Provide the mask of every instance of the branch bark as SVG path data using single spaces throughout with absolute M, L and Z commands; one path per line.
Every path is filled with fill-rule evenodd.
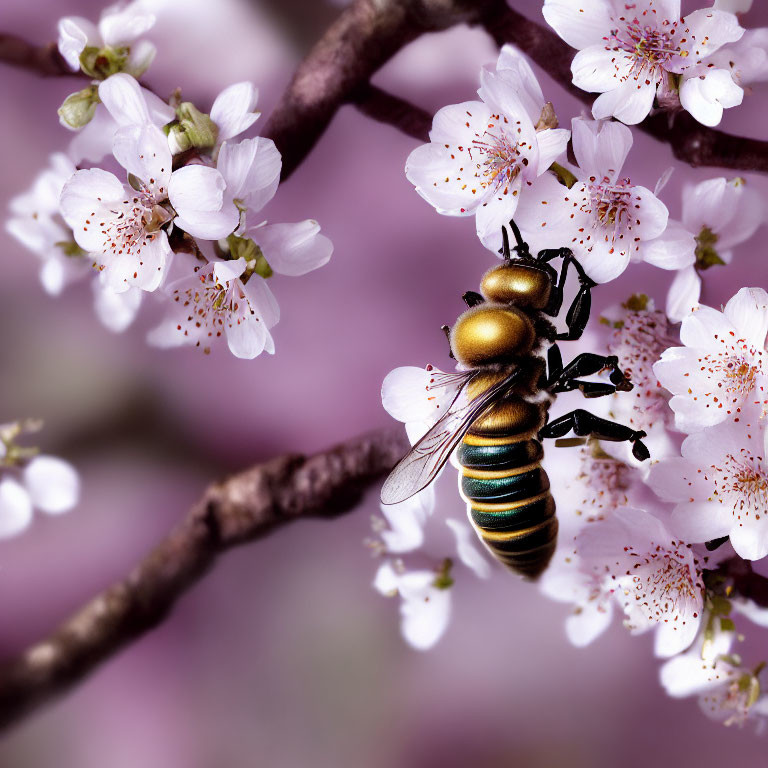
M 45 76 L 78 76 L 79 73 L 72 72 L 59 52 L 55 43 L 42 46 L 35 46 L 20 37 L 10 34 L 0 33 L 0 62 Z
M 292 520 L 310 517 L 333 518 L 354 508 L 363 490 L 391 469 L 409 447 L 403 430 L 374 432 L 308 458 L 298 455 L 284 456 L 252 468 L 211 486 L 179 525 L 145 557 L 126 579 L 112 586 L 85 605 L 50 636 L 0 667 L 0 728 L 8 727 L 25 715 L 82 680 L 101 663 L 164 620 L 180 597 L 210 569 L 219 555 L 233 547 L 262 538 Z

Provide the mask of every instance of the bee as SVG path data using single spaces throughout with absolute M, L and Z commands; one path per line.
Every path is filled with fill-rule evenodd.
M 449 408 L 395 467 L 381 488 L 382 504 L 400 503 L 430 485 L 454 452 L 460 469 L 459 486 L 471 523 L 490 552 L 508 568 L 533 581 L 545 570 L 556 547 L 558 525 L 548 477 L 541 465 L 544 438 L 562 438 L 572 431 L 576 438 L 559 442 L 563 444 L 583 443 L 586 438 L 632 442 L 632 453 L 640 462 L 650 457 L 642 440 L 647 434 L 579 409 L 549 421 L 549 407 L 558 393 L 579 389 L 587 399 L 631 390 L 633 385 L 619 366 L 618 357 L 584 352 L 565 366 L 557 342 L 580 339 L 589 319 L 593 283 L 569 248 L 541 250 L 534 258 L 514 221 L 508 222 L 516 242 L 512 256 L 506 227 L 502 227 L 503 262 L 484 274 L 479 293 L 469 291 L 462 296 L 468 308 L 450 329 L 444 325 L 452 356 L 461 370 L 432 380 L 435 387 L 451 387 Z M 565 315 L 566 331 L 559 333 L 547 317 L 557 318 L 561 313 L 567 276 L 572 266 L 578 276 L 579 288 Z M 609 382 L 582 380 L 589 375 L 609 371 Z M 560 272 L 550 263 L 560 258 Z

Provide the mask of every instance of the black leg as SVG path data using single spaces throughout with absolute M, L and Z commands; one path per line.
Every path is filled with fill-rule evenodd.
M 452 359 L 456 359 L 452 351 L 450 340 L 451 329 L 448 325 L 444 325 L 440 327 L 444 333 L 448 342 L 449 348 L 449 355 Z
M 565 435 L 573 429 L 574 434 L 581 437 L 591 436 L 598 439 L 614 442 L 629 441 L 633 443 L 632 452 L 636 459 L 640 461 L 647 460 L 650 456 L 648 449 L 640 440 L 647 435 L 644 431 L 636 431 L 627 426 L 598 417 L 585 410 L 577 409 L 546 424 L 539 433 L 539 438 L 557 438 Z
M 591 384 L 591 382 L 580 382 L 576 380 L 580 377 L 592 375 L 606 369 L 610 370 L 610 381 L 613 387 L 604 394 L 609 394 L 615 391 L 632 391 L 633 385 L 619 367 L 617 356 L 606 356 L 589 353 L 582 353 L 561 370 L 559 375 L 553 377 L 551 373 L 548 382 L 548 388 L 552 387 L 552 393 L 571 391 L 577 387 L 587 394 L 587 390 L 593 392 L 592 396 L 599 396 L 599 388 L 595 387 L 582 388 L 582 384 Z M 608 384 L 600 384 L 604 387 L 610 386 Z
M 485 302 L 485 300 L 482 295 L 474 291 L 467 291 L 462 295 L 463 300 L 469 308 L 476 306 Z
M 557 381 L 563 372 L 564 367 L 561 353 L 557 344 L 552 344 L 547 351 L 547 377 L 543 388 L 549 388 L 552 382 Z

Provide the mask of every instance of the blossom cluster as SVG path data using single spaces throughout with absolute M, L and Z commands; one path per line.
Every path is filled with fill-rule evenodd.
M 275 273 L 297 277 L 326 264 L 333 247 L 312 218 L 294 223 L 266 223 L 260 213 L 278 191 L 282 156 L 271 139 L 240 137 L 258 119 L 256 87 L 245 81 L 222 90 L 206 114 L 176 92 L 166 101 L 140 85 L 138 80 L 155 57 L 155 46 L 140 38 L 154 25 L 155 15 L 139 0 L 104 10 L 98 25 L 74 16 L 59 22 L 59 51 L 69 66 L 93 80 L 85 89 L 68 97 L 59 110 L 60 123 L 76 132 L 66 153 L 56 153 L 28 192 L 13 199 L 7 230 L 42 260 L 40 279 L 46 291 L 55 295 L 71 282 L 92 276 L 95 312 L 106 328 L 120 332 L 132 323 L 146 293 L 163 297 L 167 315 L 149 335 L 149 343 L 161 347 L 194 345 L 208 351 L 221 338 L 236 357 L 250 359 L 276 348 L 270 331 L 279 320 L 279 308 L 267 281 Z
M 57 457 L 40 454 L 37 448 L 19 444 L 19 438 L 26 434 L 40 430 L 41 422 L 34 420 L 26 420 L 0 425 L 0 539 L 14 537 L 28 528 L 32 521 L 34 509 L 50 515 L 59 515 L 69 511 L 79 502 L 80 484 L 77 472 L 69 463 Z
M 412 151 L 404 170 L 418 193 L 442 215 L 474 216 L 478 238 L 490 251 L 500 251 L 502 226 L 513 218 L 533 250 L 568 247 L 595 283 L 614 281 L 634 262 L 642 261 L 671 272 L 664 310 L 639 292 L 599 318 L 607 353 L 616 357 L 634 389 L 591 401 L 589 410 L 643 432 L 652 460 L 640 463 L 625 444 L 585 438 L 575 454 L 557 448 L 544 459 L 554 497 L 571 500 L 558 508 L 560 531 L 556 554 L 539 584 L 543 594 L 572 606 L 565 632 L 576 646 L 588 645 L 618 616 L 633 634 L 654 632 L 655 654 L 664 660 L 660 681 L 671 696 L 698 695 L 704 712 L 730 725 L 768 714 L 761 662 L 749 668 L 734 649 L 749 621 L 765 625 L 767 611 L 738 594 L 733 576 L 735 564 L 768 556 L 768 350 L 768 293 L 760 288 L 743 288 L 720 310 L 701 305 L 701 287 L 709 269 L 730 263 L 734 247 L 750 238 L 766 218 L 766 199 L 744 179 L 713 178 L 684 187 L 681 220 L 672 219 L 662 196 L 668 175 L 643 187 L 621 173 L 633 141 L 628 123 L 639 122 L 675 88 L 683 107 L 705 122 L 699 97 L 721 80 L 710 58 L 728 46 L 730 88 L 740 88 L 742 30 L 729 10 L 713 9 L 681 18 L 676 3 L 546 0 L 544 17 L 581 52 L 574 61 L 574 83 L 603 92 L 592 113 L 599 119 L 576 118 L 563 130 L 527 62 L 513 47 L 505 46 L 495 67 L 482 70 L 479 100 L 444 107 L 435 116 L 429 143 Z M 375 527 L 374 552 L 384 559 L 374 583 L 381 592 L 400 592 L 403 635 L 416 648 L 433 646 L 448 625 L 451 603 L 447 595 L 458 573 L 446 579 L 445 562 L 452 562 L 451 542 L 435 541 L 434 489 L 431 485 L 409 500 L 383 508 Z M 383 382 L 384 409 L 404 424 L 413 445 L 452 405 L 465 378 L 430 366 L 394 369 Z M 459 534 L 454 546 L 460 560 L 486 577 L 495 566 L 478 541 Z M 447 520 L 454 532 L 467 525 Z

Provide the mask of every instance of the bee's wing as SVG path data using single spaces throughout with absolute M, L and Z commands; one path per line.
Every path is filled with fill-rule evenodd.
M 519 369 L 495 384 L 478 397 L 468 402 L 463 401 L 460 395 L 478 371 L 467 371 L 467 377 L 447 411 L 415 445 L 395 467 L 383 485 L 381 493 L 381 502 L 388 505 L 402 502 L 422 490 L 433 481 L 471 425 L 490 405 L 510 388 L 519 374 Z

